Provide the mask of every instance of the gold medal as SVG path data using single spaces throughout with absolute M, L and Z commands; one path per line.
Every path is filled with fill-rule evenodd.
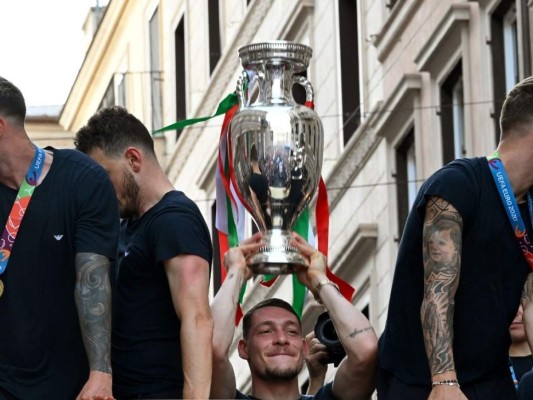
M 0 279 L 0 297 L 2 296 L 4 289 L 4 285 L 2 281 Z

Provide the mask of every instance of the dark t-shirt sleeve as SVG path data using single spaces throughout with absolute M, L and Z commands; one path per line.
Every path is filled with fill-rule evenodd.
M 212 254 L 212 248 L 209 233 L 201 214 L 186 208 L 176 207 L 169 208 L 155 217 L 151 224 L 149 237 L 153 239 L 152 246 L 155 252 L 156 261 L 160 262 L 166 260 L 170 259 L 180 254 L 191 254 L 201 257 L 211 264 Z
M 435 196 L 445 200 L 453 206 L 460 214 L 463 220 L 469 216 L 475 214 L 475 208 L 478 203 L 478 196 L 479 190 L 475 172 L 472 166 L 460 161 L 456 161 L 447 165 L 431 176 L 421 189 L 423 196 L 419 196 L 419 202 L 417 205 L 417 211 L 422 217 L 425 213 L 425 209 L 428 199 Z
M 120 220 L 117 201 L 113 187 L 107 175 L 103 169 L 96 164 L 92 167 L 87 169 L 80 181 L 84 183 L 76 189 L 77 216 L 76 221 L 75 243 L 76 253 L 87 252 L 103 255 L 111 259 L 115 259 L 117 250 L 120 225 Z

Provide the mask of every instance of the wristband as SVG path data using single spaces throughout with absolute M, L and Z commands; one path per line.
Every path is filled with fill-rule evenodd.
M 437 385 L 455 386 L 460 387 L 459 383 L 457 379 L 453 379 L 449 380 L 445 380 L 432 382 L 432 387 L 439 386 Z
M 319 296 L 319 293 L 322 287 L 326 285 L 331 285 L 336 288 L 336 290 L 340 292 L 338 285 L 328 279 L 324 279 L 317 284 L 315 289 L 314 292 L 314 297 L 315 299 L 319 304 L 323 304 Z

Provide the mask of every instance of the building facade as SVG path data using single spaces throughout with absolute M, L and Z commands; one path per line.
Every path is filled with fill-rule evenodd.
M 86 57 L 58 120 L 64 131 L 74 134 L 99 107 L 115 104 L 124 105 L 153 131 L 186 118 L 212 115 L 223 98 L 234 90 L 241 71 L 237 50 L 246 44 L 278 39 L 298 42 L 311 46 L 314 52 L 306 75 L 315 89 L 315 110 L 323 121 L 325 145 L 322 175 L 327 185 L 330 211 L 329 262 L 333 271 L 356 288 L 353 303 L 367 314 L 379 335 L 384 327 L 397 249 L 408 210 L 420 185 L 435 169 L 456 158 L 491 154 L 499 138 L 498 120 L 501 104 L 508 90 L 519 80 L 531 74 L 532 57 L 530 21 L 533 11 L 533 0 L 111 0 L 105 9 L 92 10 L 85 27 L 90 36 Z M 157 137 L 158 155 L 175 187 L 195 199 L 214 234 L 215 171 L 222 116 L 217 118 Z M 247 287 L 243 309 L 270 295 L 292 300 L 290 277 L 284 277 L 269 289 L 254 281 Z M 251 387 L 246 364 L 237 357 L 235 342 L 231 352 L 239 388 L 245 391 Z M 322 308 L 309 295 L 303 314 L 304 331 L 311 331 Z M 213 264 L 213 295 L 220 283 L 219 259 Z M 301 380 L 303 388 L 308 375 L 303 370 Z

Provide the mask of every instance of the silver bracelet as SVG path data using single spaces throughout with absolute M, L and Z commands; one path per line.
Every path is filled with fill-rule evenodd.
M 459 383 L 457 379 L 454 379 L 450 380 L 445 380 L 432 382 L 432 387 L 439 386 L 437 385 L 455 386 L 460 387 Z

